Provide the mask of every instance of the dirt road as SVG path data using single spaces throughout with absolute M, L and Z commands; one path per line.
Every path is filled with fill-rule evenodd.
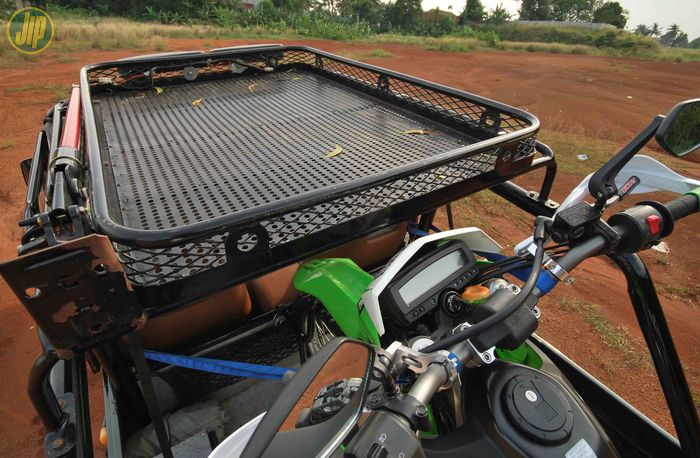
M 397 45 L 365 45 L 309 40 L 306 44 L 326 50 L 360 57 L 369 50 L 380 47 L 394 55 L 388 58 L 362 58 L 368 62 L 472 92 L 526 109 L 538 116 L 544 126 L 559 131 L 612 140 L 621 144 L 643 128 L 653 115 L 665 112 L 679 100 L 698 96 L 700 84 L 700 63 L 677 63 L 566 55 L 473 52 L 466 54 L 431 52 Z M 95 51 L 58 57 L 47 51 L 38 61 L 0 70 L 0 211 L 0 260 L 15 257 L 20 232 L 15 222 L 20 219 L 25 189 L 18 166 L 20 160 L 30 156 L 45 112 L 70 84 L 77 83 L 79 70 L 84 64 L 115 59 L 140 53 L 132 50 L 105 52 Z M 26 378 L 30 365 L 39 351 L 33 323 L 4 283 L 0 283 L 0 310 L 4 319 L 0 322 L 0 371 L 4 388 L 0 392 L 0 456 L 28 456 L 40 453 L 42 440 L 41 428 L 25 393 Z M 550 299 L 551 311 L 544 306 L 544 335 L 597 376 L 609 383 L 653 419 L 667 428 L 671 427 L 658 386 L 648 370 L 635 368 L 621 371 L 616 365 L 625 363 L 616 357 L 611 359 L 605 345 L 590 327 L 580 326 L 581 316 Z M 613 326 L 626 326 L 634 336 L 640 335 L 625 293 L 623 279 L 607 261 L 595 260 L 587 263 L 577 277 L 577 286 L 565 293 L 605 305 L 605 314 Z M 680 350 L 696 391 L 700 394 L 700 316 L 697 293 L 693 296 L 667 294 L 662 298 L 669 320 L 679 339 Z M 685 288 L 697 284 L 692 274 L 700 271 L 700 237 L 686 225 L 681 225 L 669 242 L 672 250 L 671 262 L 650 265 L 660 284 Z M 200 49 L 245 43 L 237 41 L 188 40 L 169 40 L 168 47 L 172 50 Z M 521 240 L 522 231 L 514 229 L 502 215 L 493 216 L 505 226 L 501 236 L 505 241 Z M 556 185 L 556 196 L 560 196 L 577 180 L 563 175 Z M 688 172 L 700 177 L 699 169 L 689 163 Z M 468 225 L 469 213 L 464 212 L 459 219 Z

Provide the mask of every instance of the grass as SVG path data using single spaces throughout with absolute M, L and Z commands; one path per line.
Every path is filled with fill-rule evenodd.
M 387 58 L 394 57 L 394 54 L 381 48 L 375 48 L 367 51 L 353 52 L 341 52 L 340 54 L 350 59 L 360 61 L 364 61 L 369 58 Z
M 80 59 L 67 55 L 61 54 L 56 57 L 56 61 L 60 63 L 71 63 L 78 62 L 81 60 Z
M 609 348 L 619 351 L 625 356 L 625 361 L 631 364 L 649 364 L 649 358 L 646 352 L 641 351 L 643 347 L 637 338 L 631 335 L 626 327 L 613 325 L 606 316 L 599 305 L 572 297 L 564 296 L 559 299 L 559 304 L 562 309 L 575 312 L 581 315 L 586 323 L 595 329 Z
M 28 91 L 35 92 L 50 92 L 55 100 L 65 99 L 69 96 L 71 88 L 64 84 L 47 84 L 31 83 L 11 88 L 5 89 L 5 94 L 10 95 Z
M 14 147 L 16 145 L 16 141 L 14 137 L 9 136 L 5 138 L 4 138 L 0 144 L 0 151 Z
M 688 302 L 694 309 L 697 305 L 698 298 L 700 297 L 700 287 L 694 286 L 689 287 L 679 286 L 668 286 L 665 285 L 657 287 L 659 293 L 675 299 L 680 299 Z
M 132 21 L 125 18 L 66 15 L 59 13 L 54 16 L 56 35 L 51 48 L 60 55 L 94 49 L 105 51 L 119 49 L 150 49 L 158 52 L 167 50 L 166 40 L 182 38 L 211 40 L 239 38 L 253 38 L 281 40 L 317 37 L 309 30 L 296 31 L 289 28 L 273 30 L 257 26 L 242 27 L 237 25 L 226 27 L 203 24 L 182 25 Z M 585 44 L 557 43 L 538 41 L 518 41 L 529 36 L 545 40 L 537 34 L 531 35 L 518 34 L 509 39 L 507 34 L 503 40 L 486 39 L 489 34 L 476 34 L 472 36 L 455 36 L 429 37 L 393 34 L 370 34 L 353 38 L 352 42 L 384 44 L 400 44 L 414 46 L 422 49 L 449 52 L 468 52 L 478 50 L 494 50 L 524 52 L 536 52 L 601 56 L 620 56 L 677 61 L 700 61 L 700 50 L 648 46 L 647 41 L 640 41 L 625 35 L 630 43 L 629 47 L 596 46 Z M 6 40 L 0 40 L 0 66 L 11 66 L 28 61 L 37 61 L 39 57 L 23 55 L 15 51 Z M 390 53 L 377 47 L 360 57 L 367 58 L 391 57 Z M 342 36 L 331 36 L 336 39 L 349 39 Z M 618 44 L 612 39 L 611 44 Z

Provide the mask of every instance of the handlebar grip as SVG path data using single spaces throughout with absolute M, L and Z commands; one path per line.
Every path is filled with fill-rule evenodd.
M 691 192 L 669 202 L 665 204 L 665 206 L 671 214 L 675 221 L 700 211 L 700 204 L 698 196 L 695 192 Z

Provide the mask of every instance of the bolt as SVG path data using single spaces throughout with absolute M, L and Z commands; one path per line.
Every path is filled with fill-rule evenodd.
M 65 444 L 65 439 L 61 437 L 59 437 L 52 442 L 51 445 L 53 449 L 62 449 Z
M 491 359 L 491 357 L 489 353 L 483 353 L 482 355 L 482 359 L 486 362 L 488 363 Z
M 424 418 L 427 416 L 428 412 L 427 408 L 425 405 L 421 404 L 416 407 L 415 414 L 418 418 Z

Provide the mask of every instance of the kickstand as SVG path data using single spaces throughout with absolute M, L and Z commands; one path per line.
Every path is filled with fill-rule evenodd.
M 173 458 L 173 454 L 171 448 L 170 439 L 165 426 L 158 403 L 148 366 L 144 357 L 140 336 L 137 332 L 133 332 L 128 336 L 129 346 L 129 351 L 134 362 L 136 370 L 141 382 L 144 398 L 157 438 L 163 458 Z

